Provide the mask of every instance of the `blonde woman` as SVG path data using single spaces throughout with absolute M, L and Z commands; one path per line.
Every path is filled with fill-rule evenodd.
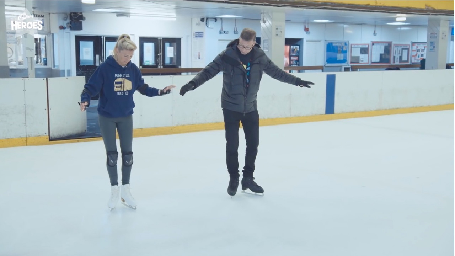
M 108 203 L 108 207 L 112 210 L 116 207 L 120 194 L 120 189 L 118 184 L 117 161 L 119 157 L 116 144 L 116 130 L 118 133 L 120 142 L 122 161 L 122 178 L 121 199 L 122 203 L 131 208 L 136 209 L 137 204 L 131 194 L 129 182 L 133 161 L 132 141 L 133 139 L 133 120 L 132 116 L 134 107 L 133 94 L 137 90 L 143 95 L 150 97 L 158 96 L 162 96 L 170 93 L 175 86 L 172 85 L 160 90 L 149 86 L 145 84 L 139 69 L 135 64 L 130 61 L 137 47 L 128 34 L 122 34 L 118 39 L 114 50 L 114 54 L 108 57 L 105 62 L 100 65 L 85 85 L 81 95 L 81 101 L 80 108 L 82 112 L 89 106 L 91 97 L 99 94 L 99 100 L 98 109 L 100 129 L 107 155 L 107 170 L 109 175 L 111 186 L 111 197 Z

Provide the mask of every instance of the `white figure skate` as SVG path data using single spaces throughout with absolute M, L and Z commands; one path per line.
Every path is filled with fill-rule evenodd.
M 124 205 L 133 209 L 136 209 L 137 204 L 136 204 L 135 200 L 132 196 L 130 190 L 130 185 L 128 184 L 124 184 L 126 185 L 122 185 L 121 194 L 121 201 Z
M 108 206 L 111 211 L 116 207 L 117 203 L 119 200 L 119 193 L 120 191 L 118 186 L 116 184 L 115 186 L 111 186 L 111 196 L 108 202 Z

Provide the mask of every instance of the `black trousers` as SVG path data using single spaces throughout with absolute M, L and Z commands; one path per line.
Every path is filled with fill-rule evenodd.
M 240 121 L 242 124 L 245 135 L 246 145 L 245 165 L 243 169 L 243 177 L 253 177 L 253 173 L 255 169 L 255 162 L 258 150 L 259 140 L 259 115 L 257 110 L 246 114 L 225 109 L 223 109 L 225 127 L 226 149 L 226 163 L 229 174 L 233 177 L 239 177 L 239 163 L 238 158 L 239 136 Z

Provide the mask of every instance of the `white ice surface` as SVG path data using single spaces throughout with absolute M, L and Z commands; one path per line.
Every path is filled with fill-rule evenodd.
M 449 256 L 454 254 L 454 111 L 432 112 L 262 127 L 260 129 L 260 143 L 255 175 L 257 181 L 265 190 L 264 197 L 239 193 L 231 199 L 226 192 L 228 176 L 225 166 L 225 151 L 224 130 L 142 138 L 135 138 L 133 143 L 134 163 L 131 178 L 131 191 L 138 204 L 136 211 L 119 204 L 111 213 L 107 207 L 110 190 L 102 141 L 44 146 L 33 146 L 0 149 L 0 255 L 144 255 L 165 256 L 170 255 L 199 256 L 250 255 L 367 256 Z M 245 141 L 240 130 L 240 166 L 244 163 Z

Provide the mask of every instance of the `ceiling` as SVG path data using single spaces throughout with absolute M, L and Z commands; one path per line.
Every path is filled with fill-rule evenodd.
M 207 2 L 176 0 L 166 1 L 144 0 L 96 0 L 96 4 L 82 4 L 80 0 L 4 0 L 6 6 L 26 7 L 24 4 L 31 5 L 34 11 L 39 12 L 61 13 L 78 12 L 86 13 L 91 12 L 96 9 L 114 9 L 120 12 L 135 15 L 154 17 L 174 17 L 178 16 L 191 17 L 213 17 L 227 14 L 240 16 L 244 19 L 255 19 L 260 20 L 262 11 L 281 11 L 285 13 L 287 21 L 294 22 L 313 22 L 313 20 L 330 20 L 337 23 L 350 24 L 370 24 L 385 25 L 386 23 L 395 21 L 396 14 L 390 13 L 349 11 L 318 9 L 307 9 L 292 7 L 274 7 L 258 5 L 242 5 L 226 3 Z M 430 15 L 406 15 L 407 18 L 406 22 L 413 26 L 427 26 Z M 452 27 L 454 23 L 454 15 L 450 16 L 437 16 L 437 18 L 444 20 L 448 20 Z

